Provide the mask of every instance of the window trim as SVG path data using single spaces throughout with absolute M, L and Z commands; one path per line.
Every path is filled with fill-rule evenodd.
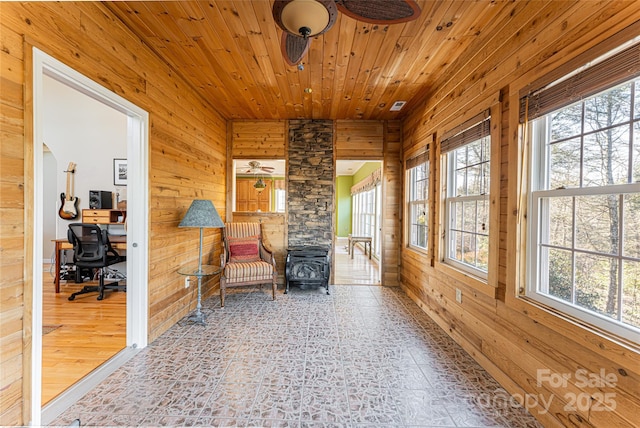
M 444 235 L 444 224 L 446 220 L 444 213 L 446 207 L 445 200 L 447 184 L 445 180 L 447 172 L 446 154 L 441 150 L 442 138 L 437 138 L 435 147 L 433 172 L 435 172 L 434 185 L 437 189 L 436 212 L 434 220 L 435 226 L 432 236 L 434 237 L 434 255 L 433 266 L 447 276 L 492 299 L 502 299 L 506 284 L 501 286 L 499 282 L 500 272 L 500 235 L 503 231 L 500 222 L 501 209 L 500 205 L 501 197 L 500 187 L 501 183 L 502 157 L 503 138 L 501 134 L 502 112 L 503 107 L 500 94 L 496 93 L 494 97 L 488 99 L 496 101 L 489 106 L 488 102 L 480 107 L 485 109 L 489 114 L 484 112 L 473 117 L 486 116 L 491 118 L 490 131 L 491 140 L 490 149 L 491 156 L 489 198 L 490 209 L 489 216 L 490 231 L 489 238 L 489 244 L 488 277 L 484 279 L 444 262 L 444 245 L 446 237 Z M 474 119 L 469 119 L 462 123 L 466 123 L 478 122 Z M 439 136 L 447 134 L 443 133 L 438 133 Z M 458 129 L 462 127 L 458 125 Z
M 499 156 L 497 168 L 494 163 L 495 148 L 498 144 L 495 137 L 492 133 L 492 110 L 486 110 L 457 126 L 443 135 L 448 138 L 441 140 L 442 190 L 442 220 L 441 224 L 442 234 L 442 247 L 440 259 L 444 265 L 448 265 L 468 275 L 476 278 L 482 283 L 497 287 L 497 281 L 497 256 L 493 255 L 498 248 L 492 238 L 497 232 L 491 233 L 498 226 L 499 219 L 494 199 L 500 192 L 495 186 L 495 181 L 500 179 L 495 176 L 499 165 Z M 478 268 L 449 257 L 451 240 L 450 226 L 451 220 L 451 204 L 464 199 L 475 200 L 483 199 L 487 201 L 489 210 L 487 220 L 489 224 L 488 245 L 489 245 L 487 271 Z M 455 169 L 452 156 L 458 149 L 477 142 L 489 136 L 489 185 L 488 194 L 480 195 L 450 196 L 451 186 L 454 180 Z
M 405 162 L 405 168 L 406 198 L 406 202 L 405 206 L 407 219 L 405 231 L 406 235 L 406 248 L 429 255 L 431 254 L 432 233 L 433 215 L 428 215 L 425 222 L 426 232 L 426 240 L 425 247 L 412 243 L 412 228 L 414 225 L 411 218 L 412 209 L 413 205 L 424 205 L 428 213 L 431 202 L 430 198 L 432 182 L 432 172 L 431 163 L 429 157 L 429 145 L 427 145 L 426 150 L 418 155 L 412 157 Z M 426 172 L 425 179 L 427 182 L 427 198 L 423 200 L 421 199 L 412 200 L 412 195 L 414 183 L 412 175 L 412 170 L 426 163 Z
M 534 121 L 529 121 L 529 135 L 523 135 L 529 146 L 528 150 L 530 159 L 522 168 L 528 169 L 527 178 L 526 199 L 528 215 L 524 231 L 526 238 L 524 257 L 525 272 L 523 277 L 525 283 L 521 297 L 534 304 L 543 305 L 558 316 L 570 318 L 575 322 L 587 324 L 591 328 L 635 342 L 640 344 L 640 328 L 624 323 L 613 318 L 541 292 L 542 275 L 541 268 L 543 247 L 552 248 L 542 244 L 541 234 L 549 222 L 542 223 L 544 216 L 544 200 L 559 197 L 591 196 L 615 194 L 619 195 L 640 193 L 640 184 L 636 182 L 611 185 L 575 187 L 556 189 L 546 189 L 549 178 L 548 160 L 546 150 L 548 134 L 548 115 L 569 106 L 561 105 L 537 118 L 538 124 Z M 595 91 L 587 98 L 614 89 L 610 85 Z M 630 258 L 619 254 L 613 257 L 621 263 Z M 598 252 L 578 250 L 577 253 L 598 255 Z M 581 138 L 590 135 L 590 132 L 582 132 L 576 136 Z M 633 128 L 634 118 L 629 120 L 629 126 Z M 570 250 L 573 255 L 577 252 L 574 245 Z M 624 221 L 623 213 L 621 208 L 620 218 Z M 619 293 L 618 302 L 624 297 Z M 638 81 L 637 77 L 627 79 Z M 572 294 L 576 288 L 572 286 Z M 623 224 L 619 224 L 622 231 Z M 527 127 L 522 127 L 525 132 Z

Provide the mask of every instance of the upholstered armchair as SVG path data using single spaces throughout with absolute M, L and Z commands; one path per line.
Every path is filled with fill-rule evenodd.
M 277 283 L 277 275 L 275 259 L 272 252 L 263 245 L 262 223 L 226 223 L 223 231 L 224 251 L 221 257 L 222 274 L 220 281 L 220 290 L 221 308 L 225 305 L 226 288 L 239 286 L 271 284 L 274 301 L 276 297 Z

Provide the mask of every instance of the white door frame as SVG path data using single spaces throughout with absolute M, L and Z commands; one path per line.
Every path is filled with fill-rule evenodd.
M 149 117 L 147 112 L 38 49 L 33 47 L 33 154 L 34 158 L 33 195 L 33 281 L 31 385 L 31 425 L 39 426 L 45 424 L 98 383 L 136 352 L 147 346 L 148 322 L 148 150 Z M 132 286 L 127 289 L 126 316 L 126 348 L 120 353 L 93 372 L 43 408 L 41 400 L 42 386 L 42 315 L 43 271 L 42 267 L 43 251 L 43 198 L 44 194 L 43 159 L 43 118 L 44 100 L 43 81 L 45 75 L 65 84 L 127 116 L 128 195 L 127 208 L 127 283 Z

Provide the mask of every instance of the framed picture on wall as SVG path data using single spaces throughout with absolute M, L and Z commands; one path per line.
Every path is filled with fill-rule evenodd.
M 114 185 L 119 186 L 127 186 L 127 159 L 113 159 L 113 163 Z

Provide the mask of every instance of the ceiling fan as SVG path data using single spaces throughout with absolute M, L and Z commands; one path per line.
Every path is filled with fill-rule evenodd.
M 263 173 L 270 174 L 274 171 L 274 167 L 267 166 L 263 166 L 259 161 L 249 161 L 248 164 L 248 168 L 245 173 L 250 174 L 258 174 Z
M 407 22 L 417 19 L 421 11 L 415 0 L 275 0 L 272 11 L 276 24 L 284 31 L 281 40 L 281 47 L 284 58 L 289 65 L 298 65 L 308 50 L 312 37 L 325 33 L 334 25 L 339 11 L 359 21 L 376 24 L 391 24 Z

